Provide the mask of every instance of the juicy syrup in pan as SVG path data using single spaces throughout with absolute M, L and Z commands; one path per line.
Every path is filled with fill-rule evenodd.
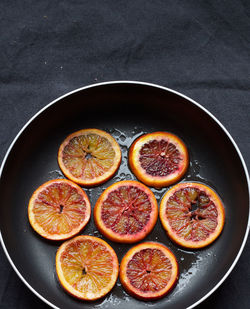
M 209 247 L 201 250 L 192 251 L 183 249 L 172 243 L 161 226 L 159 219 L 153 231 L 144 241 L 155 241 L 163 243 L 173 251 L 177 258 L 179 266 L 179 279 L 175 288 L 170 293 L 171 297 L 166 296 L 163 302 L 169 302 L 174 298 L 184 291 L 185 287 L 189 286 L 191 281 L 203 270 L 205 272 L 207 266 L 216 260 L 216 256 Z M 99 186 L 91 188 L 84 188 L 89 197 L 93 209 L 98 198 L 103 191 L 113 183 L 124 180 L 136 180 L 136 178 L 130 170 L 128 164 L 128 154 L 129 148 L 134 140 L 140 136 L 149 132 L 145 132 L 139 127 L 134 127 L 130 134 L 126 133 L 119 129 L 103 129 L 112 135 L 116 139 L 120 146 L 122 153 L 122 159 L 120 167 L 114 177 L 107 182 Z M 114 288 L 107 296 L 100 300 L 93 302 L 93 308 L 114 308 L 122 304 L 126 306 L 127 302 L 131 301 L 131 297 L 123 290 L 119 278 Z M 190 181 L 194 181 L 204 183 L 215 189 L 214 185 L 202 176 L 202 168 L 197 159 L 193 158 L 190 153 L 190 164 L 187 172 L 181 182 Z M 115 244 L 104 238 L 100 232 L 96 228 L 94 224 L 92 210 L 91 221 L 81 233 L 102 238 L 109 242 L 116 252 L 120 263 L 122 256 L 134 245 L 120 244 Z M 157 200 L 159 205 L 162 197 L 169 187 L 158 189 L 150 187 L 154 194 Z M 65 178 L 60 169 L 49 172 L 49 179 L 61 178 Z M 157 306 L 157 301 L 152 302 L 143 302 L 143 306 L 152 307 Z

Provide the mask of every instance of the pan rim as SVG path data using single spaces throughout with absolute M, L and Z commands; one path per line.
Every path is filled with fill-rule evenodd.
M 164 90 L 170 92 L 179 96 L 189 101 L 205 112 L 207 114 L 217 123 L 227 136 L 233 145 L 241 161 L 245 174 L 247 182 L 249 199 L 250 199 L 250 181 L 248 172 L 246 164 L 239 148 L 231 135 L 220 121 L 209 111 L 204 107 L 194 100 L 187 96 L 177 91 L 170 88 L 147 82 L 126 80 L 119 80 L 115 81 L 109 81 L 87 85 L 68 92 L 47 104 L 29 119 L 19 131 L 11 143 L 5 155 L 1 165 L 0 172 L 0 178 L 2 177 L 2 173 L 6 162 L 10 152 L 18 139 L 22 133 L 30 124 L 33 121 L 42 113 L 51 106 L 62 99 L 75 93 L 84 90 L 95 87 L 116 84 L 129 84 L 142 85 L 156 88 Z M 228 270 L 220 281 L 205 295 L 200 299 L 186 309 L 190 309 L 195 307 L 201 303 L 206 299 L 214 292 L 218 289 L 221 284 L 225 281 L 234 268 L 238 261 L 241 255 L 246 244 L 250 228 L 250 203 L 249 206 L 249 210 L 247 227 L 245 233 L 241 246 L 233 262 Z M 45 298 L 30 285 L 24 278 L 18 270 L 11 258 L 6 247 L 0 229 L 0 241 L 4 252 L 9 262 L 16 273 L 23 283 L 39 298 L 45 303 L 55 309 L 60 309 Z

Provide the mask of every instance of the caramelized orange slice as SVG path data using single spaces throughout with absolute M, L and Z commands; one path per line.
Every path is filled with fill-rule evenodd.
M 152 300 L 161 298 L 167 294 L 174 286 L 178 278 L 178 266 L 177 261 L 174 255 L 167 247 L 162 244 L 153 242 L 146 242 L 135 246 L 128 251 L 123 258 L 120 267 L 120 280 L 126 291 L 134 297 L 145 300 Z
M 94 186 L 103 183 L 112 177 L 119 167 L 121 160 L 121 151 L 119 146 L 115 139 L 111 135 L 104 131 L 97 129 L 83 129 L 68 136 L 60 146 L 58 154 L 58 162 L 61 169 L 67 178 L 83 186 Z
M 78 236 L 62 244 L 58 250 L 56 256 L 56 271 L 60 282 L 64 289 L 73 296 L 87 301 L 99 299 L 111 291 L 117 280 L 119 268 L 118 260 L 115 252 L 111 247 L 111 246 L 101 239 L 96 237 L 81 235 L 83 236 Z
M 129 150 L 129 164 L 132 171 L 138 179 L 147 185 L 158 188 L 168 186 L 178 181 L 185 173 L 189 164 L 189 160 L 187 148 L 181 139 L 169 132 L 155 132 L 153 133 L 145 134 L 134 141 Z
M 77 184 L 65 179 L 55 179 L 47 182 L 40 186 L 33 194 L 29 202 L 28 211 L 28 215 L 30 223 L 34 230 L 43 237 L 53 240 L 63 240 L 74 236 L 84 228 L 90 219 L 91 209 L 90 203 L 87 195 Z
M 158 207 L 156 199 L 151 190 L 144 185 L 136 181 L 120 181 L 107 188 L 101 195 L 96 203 L 94 210 L 94 217 L 96 225 L 103 235 L 112 240 L 117 242 L 132 243 L 136 242 L 142 239 L 151 232 L 157 220 L 158 214 Z
M 170 238 L 178 244 L 184 247 L 191 248 L 202 248 L 212 243 L 221 233 L 225 222 L 225 214 L 223 205 L 219 197 L 212 189 L 205 185 L 200 183 L 181 183 L 176 185 L 168 191 L 167 191 L 162 200 L 160 206 L 160 219 L 164 228 L 167 232 Z

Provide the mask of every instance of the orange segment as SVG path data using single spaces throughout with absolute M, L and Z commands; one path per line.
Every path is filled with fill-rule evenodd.
M 160 218 L 163 226 L 172 240 L 184 247 L 193 248 L 201 248 L 206 246 L 213 242 L 221 233 L 224 225 L 225 217 L 224 207 L 218 195 L 210 188 L 204 184 L 196 183 L 180 183 L 171 188 L 164 196 L 160 205 Z
M 153 133 L 145 134 L 134 141 L 129 150 L 129 164 L 132 171 L 138 179 L 147 185 L 159 188 L 175 183 L 185 174 L 189 164 L 189 160 L 187 148 L 181 139 L 169 132 L 155 132 Z
M 81 235 L 83 236 L 78 236 L 62 244 L 58 250 L 56 256 L 56 271 L 60 282 L 64 289 L 73 296 L 85 300 L 95 300 L 100 298 L 107 294 L 113 287 L 117 281 L 119 265 L 115 251 L 104 241 L 96 237 Z
M 144 185 L 136 181 L 121 181 L 114 184 L 107 188 L 101 195 L 96 203 L 94 210 L 94 217 L 96 225 L 103 235 L 112 240 L 118 242 L 131 243 L 136 242 L 142 239 L 151 232 L 156 222 L 158 215 L 158 207 L 156 199 L 151 190 Z
M 117 170 L 121 161 L 121 153 L 119 145 L 111 135 L 101 130 L 95 129 L 83 129 L 68 136 L 60 146 L 58 154 L 58 162 L 61 169 L 66 176 L 71 180 L 83 186 L 92 186 L 100 184 L 111 178 Z
M 178 266 L 177 261 L 173 253 L 166 247 L 163 244 L 151 242 L 147 242 L 135 246 L 129 250 L 123 258 L 120 267 L 120 279 L 122 284 L 128 293 L 140 299 L 147 300 L 151 300 L 160 298 L 166 295 L 174 286 L 178 278 Z
M 79 186 L 68 180 L 64 179 L 55 179 L 47 182 L 40 186 L 33 194 L 29 202 L 28 211 L 28 216 L 31 225 L 36 232 L 47 239 L 56 240 L 61 240 L 69 238 L 73 236 L 83 229 L 90 219 L 91 208 L 89 200 L 86 194 Z

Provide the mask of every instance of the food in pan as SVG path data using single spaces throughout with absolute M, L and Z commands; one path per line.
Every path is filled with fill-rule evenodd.
M 121 181 L 111 185 L 99 196 L 94 209 L 94 220 L 97 227 L 104 236 L 113 241 L 123 243 L 134 243 L 142 240 L 151 232 L 156 223 L 158 215 L 157 201 L 153 193 L 146 185 L 158 188 L 168 186 L 177 182 L 184 176 L 189 164 L 188 151 L 183 141 L 171 133 L 165 132 L 154 132 L 142 136 L 135 140 L 129 149 L 129 165 L 134 174 L 141 182 L 130 180 Z M 60 240 L 71 238 L 81 231 L 90 219 L 91 209 L 89 200 L 85 192 L 76 183 L 87 187 L 99 185 L 111 178 L 117 170 L 121 162 L 121 150 L 115 139 L 104 131 L 96 129 L 84 129 L 69 135 L 61 145 L 58 154 L 58 163 L 63 172 L 70 180 L 63 179 L 51 180 L 40 186 L 33 194 L 30 200 L 28 209 L 29 221 L 36 232 L 47 239 Z M 160 206 L 160 221 L 171 239 L 180 246 L 195 249 L 204 247 L 212 243 L 221 233 L 224 225 L 225 217 L 224 207 L 218 195 L 209 187 L 201 183 L 192 182 L 175 184 L 163 197 Z M 56 254 L 56 270 L 59 281 L 65 290 L 74 297 L 87 301 L 99 299 L 109 293 L 117 281 L 119 266 L 115 251 L 105 241 L 92 236 L 82 235 L 67 241 L 61 245 Z M 177 260 L 174 255 L 165 245 L 154 242 L 145 242 L 132 247 L 121 260 L 120 275 L 121 283 L 127 292 L 138 299 L 153 300 L 164 297 L 176 284 L 179 273 Z
M 106 295 L 112 289 L 116 282 L 118 277 L 119 267 L 118 260 L 115 252 L 108 243 L 101 239 L 96 237 L 82 235 L 74 238 L 63 243 L 59 248 L 56 255 L 56 270 L 59 281 L 65 290 L 72 295 L 80 299 L 90 301 L 98 299 Z
M 97 201 L 94 210 L 94 217 L 96 226 L 101 232 L 104 235 L 108 238 L 113 241 L 124 243 L 133 243 L 142 239 L 151 232 L 157 220 L 158 214 L 158 208 L 156 198 L 150 189 L 143 184 L 136 181 L 120 181 L 107 188 L 101 195 Z
M 129 150 L 129 164 L 132 171 L 138 179 L 147 185 L 158 188 L 168 186 L 179 181 L 185 173 L 189 164 L 189 158 L 187 148 L 181 139 L 172 133 L 166 132 L 155 132 L 143 135 L 134 141 Z
M 89 221 L 91 212 L 91 208 L 89 200 L 84 190 L 71 181 L 64 179 L 58 179 L 54 180 L 50 180 L 39 187 L 33 194 L 29 202 L 28 209 L 28 217 L 31 225 L 36 232 L 47 239 L 54 240 L 62 240 L 67 239 L 75 235 L 83 229 Z
M 111 135 L 104 131 L 97 129 L 84 129 L 73 133 L 64 140 L 59 149 L 58 156 L 58 162 L 61 169 L 67 178 L 83 186 L 93 186 L 101 184 L 111 178 L 117 170 L 121 161 L 121 151 L 119 146 L 115 139 Z
M 171 188 L 163 197 L 160 206 L 160 219 L 163 226 L 172 240 L 183 247 L 192 248 L 202 248 L 212 243 L 221 233 L 224 225 L 225 217 L 224 207 L 217 193 L 207 186 L 200 183 L 179 183 Z
M 163 244 L 152 242 L 145 242 L 133 247 L 126 253 L 121 262 L 120 269 L 120 275 L 119 275 L 121 283 L 128 293 L 137 298 L 145 300 L 151 300 L 158 299 L 166 295 L 174 286 L 178 279 L 178 263 L 173 253 Z

